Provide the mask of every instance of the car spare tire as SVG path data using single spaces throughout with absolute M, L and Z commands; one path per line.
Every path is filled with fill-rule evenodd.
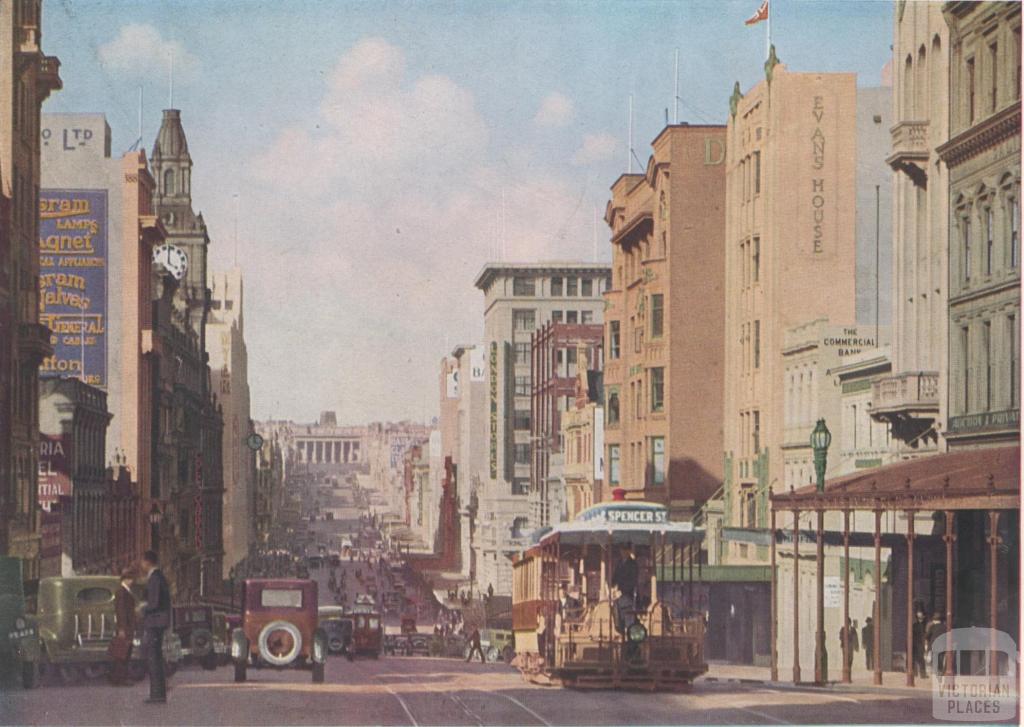
M 261 631 L 258 640 L 258 646 L 260 657 L 270 664 L 276 666 L 286 666 L 292 663 L 302 651 L 302 635 L 294 624 L 281 620 L 268 623 Z
M 194 658 L 200 659 L 211 653 L 213 649 L 213 641 L 211 633 L 206 630 L 195 630 L 190 637 L 190 643 L 191 653 Z

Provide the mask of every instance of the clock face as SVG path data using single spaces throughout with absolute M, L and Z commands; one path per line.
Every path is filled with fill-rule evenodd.
M 261 449 L 264 443 L 264 439 L 260 434 L 256 433 L 251 433 L 247 439 L 247 446 L 254 451 Z
M 174 276 L 176 280 L 182 280 L 185 276 L 188 269 L 188 258 L 186 253 L 181 249 L 169 243 L 165 243 L 155 248 L 153 252 L 153 261 L 161 265 Z

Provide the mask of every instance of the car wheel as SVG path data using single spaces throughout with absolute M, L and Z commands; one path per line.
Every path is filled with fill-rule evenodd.
M 507 645 L 502 651 L 502 657 L 506 664 L 510 664 L 514 658 L 515 654 L 514 650 L 511 645 Z
M 57 668 L 61 683 L 66 686 L 68 685 L 72 685 L 78 682 L 80 678 L 80 671 L 74 664 L 60 664 Z
M 92 680 L 102 677 L 107 672 L 107 665 L 100 663 L 92 663 L 84 666 L 82 669 L 84 675 L 87 679 Z
M 214 653 L 210 653 L 203 657 L 200 663 L 204 670 L 215 670 L 218 665 L 217 655 Z
M 313 663 L 312 668 L 312 682 L 317 684 L 324 683 L 325 677 L 325 665 L 322 663 Z
M 247 673 L 247 664 L 243 661 L 235 662 L 234 667 L 234 681 L 237 683 L 241 683 L 246 681 Z
M 489 646 L 486 651 L 486 657 L 489 662 L 496 662 L 500 655 L 500 653 L 496 646 Z
M 33 689 L 37 687 L 39 683 L 39 669 L 35 663 L 31 661 L 26 661 L 22 663 L 22 685 L 24 689 Z

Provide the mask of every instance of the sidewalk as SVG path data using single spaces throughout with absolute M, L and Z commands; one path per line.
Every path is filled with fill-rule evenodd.
M 755 684 L 780 688 L 806 688 L 862 691 L 867 690 L 876 690 L 888 692 L 904 692 L 910 695 L 929 695 L 932 691 L 931 677 L 917 678 L 914 687 L 907 687 L 904 672 L 883 672 L 883 682 L 880 686 L 874 684 L 874 674 L 863 669 L 854 669 L 851 684 L 840 682 L 841 674 L 829 674 L 830 680 L 826 686 L 819 686 L 813 683 L 813 667 L 802 669 L 803 682 L 795 685 L 791 679 L 786 679 L 787 673 L 791 676 L 791 668 L 779 668 L 779 680 L 771 681 L 769 668 L 749 665 L 739 665 L 722 662 L 709 662 L 709 671 L 697 681 Z

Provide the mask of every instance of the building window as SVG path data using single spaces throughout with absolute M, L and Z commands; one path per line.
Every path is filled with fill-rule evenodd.
M 961 413 L 969 413 L 971 404 L 970 397 L 970 380 L 971 362 L 969 342 L 969 326 L 962 326 L 960 332 L 960 345 L 962 361 L 963 381 L 961 396 L 962 404 Z
M 966 78 L 968 111 L 968 124 L 973 124 L 975 117 L 975 61 L 973 57 L 966 60 Z
M 755 151 L 753 155 L 754 163 L 754 179 L 753 183 L 755 196 L 760 194 L 761 190 L 761 158 L 760 151 Z
M 513 326 L 515 331 L 532 331 L 535 327 L 535 312 L 532 310 L 515 310 L 513 313 Z
M 569 324 L 578 324 L 578 312 L 574 310 L 566 311 L 566 322 Z
M 512 482 L 512 495 L 527 495 L 529 492 L 529 480 L 525 478 L 515 478 Z M 520 537 L 522 529 L 526 526 L 523 518 L 516 518 L 513 529 L 513 537 Z
M 994 42 L 989 45 L 990 75 L 990 111 L 993 112 L 997 109 L 998 95 L 998 43 Z
M 620 321 L 609 321 L 609 359 L 618 359 L 620 356 Z
M 660 412 L 664 410 L 664 367 L 650 368 L 651 380 L 651 412 Z
M 984 358 L 985 393 L 984 406 L 984 411 L 991 411 L 992 397 L 993 369 L 991 326 L 991 321 L 984 321 L 982 325 L 982 354 Z
M 664 314 L 663 307 L 663 294 L 651 294 L 651 338 L 660 338 L 663 334 L 663 318 Z
M 517 396 L 530 396 L 530 376 L 526 375 L 517 375 L 514 379 L 514 394 Z
M 755 319 L 754 324 L 753 349 L 753 367 L 757 370 L 760 366 L 760 321 Z
M 530 364 L 531 346 L 530 342 L 517 342 L 515 345 L 515 364 Z
M 618 424 L 620 419 L 620 407 L 619 394 L 617 390 L 613 389 L 608 393 L 607 412 L 607 423 L 610 425 Z
M 620 446 L 616 444 L 614 445 L 609 445 L 608 452 L 609 474 L 609 484 L 620 484 Z
M 551 277 L 551 297 L 559 297 L 563 295 L 563 281 L 562 277 L 558 276 L 559 277 Z
M 1015 269 L 1018 265 L 1019 259 L 1020 233 L 1019 227 L 1020 223 L 1020 219 L 1019 200 L 1015 197 L 1009 200 L 1009 223 L 1010 235 L 1009 244 L 1010 248 L 1009 253 L 1009 264 L 1011 269 Z
M 551 314 L 551 319 L 553 323 L 562 323 L 563 319 L 563 312 L 560 310 L 554 310 Z
M 634 353 L 640 353 L 642 349 L 643 339 L 643 331 L 642 327 L 634 327 Z
M 581 312 L 581 323 L 586 325 L 593 323 L 593 311 L 586 310 Z
M 754 456 L 758 456 L 760 449 L 760 418 L 759 411 L 756 410 L 752 412 L 752 423 L 751 436 L 752 452 Z
M 514 463 L 518 465 L 526 465 L 530 463 L 531 448 L 529 444 L 518 443 L 514 445 Z
M 993 213 L 991 208 L 986 208 L 985 212 L 986 226 L 986 251 L 985 249 L 986 261 L 985 274 L 989 277 L 992 273 L 993 254 L 994 244 L 993 236 L 994 234 Z
M 754 237 L 752 244 L 752 261 L 751 265 L 752 273 L 752 279 L 754 283 L 759 282 L 760 254 L 760 237 Z
M 167 169 L 164 173 L 164 194 L 169 195 L 174 194 L 174 173 L 173 169 Z
M 516 430 L 530 430 L 530 423 L 531 415 L 529 410 L 515 410 L 513 418 L 513 428 Z
M 970 281 L 971 273 L 971 225 L 969 217 L 964 217 L 962 221 L 962 243 L 963 255 L 962 266 L 963 280 L 966 284 Z
M 515 277 L 513 280 L 513 296 L 535 296 L 535 282 L 533 278 L 525 277 Z
M 574 277 L 566 277 L 566 296 L 578 296 L 578 278 Z
M 1021 97 L 1022 77 L 1022 59 L 1021 36 L 1021 28 L 1017 27 L 1014 31 L 1014 56 L 1016 60 L 1015 93 L 1015 98 L 1019 100 Z
M 664 437 L 651 437 L 649 441 L 650 451 L 650 462 L 651 472 L 650 483 L 657 485 L 664 484 L 665 478 L 665 464 Z
M 1008 373 L 1009 385 L 1009 408 L 1016 408 L 1019 404 L 1018 400 L 1019 392 L 1018 384 L 1019 368 L 1019 347 L 1020 345 L 1018 331 L 1016 314 L 1007 316 L 1008 332 L 1007 339 L 1009 343 L 1009 369 Z
M 589 278 L 584 278 L 581 282 L 581 292 L 582 296 L 587 297 L 593 297 L 593 279 Z

